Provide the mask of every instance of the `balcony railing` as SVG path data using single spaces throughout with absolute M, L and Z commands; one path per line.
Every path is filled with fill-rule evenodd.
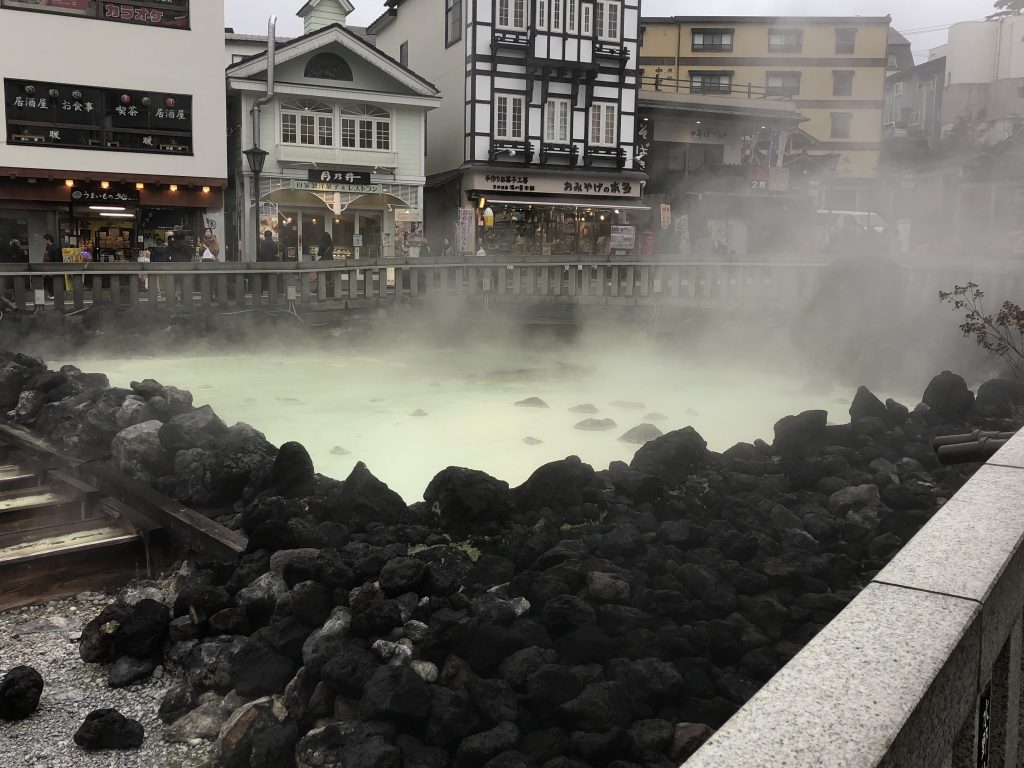
M 735 98 L 739 99 L 792 101 L 792 94 L 776 88 L 769 88 L 752 84 L 739 84 L 732 82 L 710 82 L 703 80 L 680 79 L 657 72 L 654 76 L 645 76 L 641 78 L 641 90 L 660 92 L 683 93 Z
M 285 163 L 313 161 L 327 165 L 392 168 L 398 165 L 398 156 L 396 152 L 386 151 L 314 146 L 282 143 L 277 145 L 277 158 Z

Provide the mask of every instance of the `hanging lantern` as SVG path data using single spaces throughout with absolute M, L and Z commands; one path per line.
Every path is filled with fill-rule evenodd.
M 148 96 L 146 96 L 142 98 L 141 102 L 142 106 L 148 108 L 152 103 L 152 99 Z
M 489 205 L 483 212 L 484 225 L 486 229 L 492 228 L 494 223 L 494 213 L 491 207 Z
M 129 105 L 132 101 L 132 97 L 128 94 L 122 94 L 120 98 L 121 103 L 125 105 Z
M 82 99 L 83 95 L 81 91 L 79 90 L 74 90 L 72 93 L 72 97 L 73 99 L 78 100 Z
M 48 92 L 48 94 L 51 98 L 55 98 L 59 97 L 59 93 L 58 89 L 54 88 L 51 88 Z
M 171 97 L 167 97 L 164 102 L 166 107 L 169 109 L 173 109 L 175 106 L 175 99 Z
M 35 94 L 36 90 L 35 86 L 33 85 L 27 85 L 24 90 L 26 94 L 30 96 Z

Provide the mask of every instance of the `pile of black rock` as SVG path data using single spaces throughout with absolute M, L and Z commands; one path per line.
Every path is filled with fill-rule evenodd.
M 449 467 L 433 478 L 420 503 L 408 505 L 360 463 L 344 482 L 317 475 L 305 448 L 293 442 L 276 449 L 249 426 L 226 427 L 208 408 L 193 408 L 188 393 L 147 380 L 125 391 L 69 367 L 53 373 L 32 359 L 8 354 L 0 371 L 0 403 L 11 416 L 67 450 L 112 464 L 186 503 L 225 510 L 221 520 L 246 532 L 250 548 L 235 565 L 186 561 L 174 576 L 169 605 L 150 600 L 109 605 L 81 634 L 82 658 L 111 666 L 119 685 L 139 678 L 159 664 L 181 670 L 185 683 L 170 689 L 160 709 L 168 740 L 216 739 L 222 765 L 235 767 L 460 768 L 668 768 L 684 760 L 834 617 L 968 478 L 976 466 L 942 467 L 930 449 L 933 436 L 975 428 L 1014 430 L 1024 397 L 1016 384 L 999 380 L 984 384 L 975 397 L 960 377 L 945 371 L 932 381 L 914 411 L 860 388 L 850 408 L 850 424 L 829 425 L 822 410 L 786 417 L 776 424 L 773 445 L 758 441 L 715 454 L 692 427 L 669 433 L 640 447 L 632 461 L 597 471 L 574 456 L 544 465 L 517 489 L 474 469 Z

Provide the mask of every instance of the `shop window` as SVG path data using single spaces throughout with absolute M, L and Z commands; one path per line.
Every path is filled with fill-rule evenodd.
M 690 93 L 731 93 L 732 87 L 732 73 L 722 72 L 698 72 L 690 71 Z
M 841 113 L 835 112 L 831 114 L 831 138 L 836 139 L 847 139 L 851 138 L 852 113 Z
M 526 0 L 498 0 L 497 5 L 497 28 L 504 29 L 522 31 L 526 31 Z
M 304 71 L 304 76 L 308 78 L 350 82 L 354 79 L 350 65 L 341 57 L 333 53 L 323 52 L 315 55 L 308 61 Z
M 791 97 L 799 94 L 801 86 L 801 73 L 797 72 L 768 72 L 766 80 L 766 95 L 773 96 Z
M 769 30 L 768 43 L 768 51 L 774 53 L 779 52 L 798 53 L 802 51 L 802 31 L 793 29 L 773 29 Z
M 341 106 L 340 134 L 342 148 L 391 151 L 391 114 L 384 109 L 370 105 L 355 104 Z
M 307 100 L 297 100 L 281 104 L 281 143 L 286 144 L 295 144 L 309 146 L 333 146 L 333 108 L 324 103 Z
M 445 34 L 446 48 L 460 41 L 462 36 L 462 0 L 445 0 L 446 13 L 445 16 Z
M 613 147 L 617 145 L 617 106 L 613 104 L 603 104 L 597 103 L 591 108 L 590 123 L 590 145 L 597 146 Z
M 854 71 L 833 71 L 833 96 L 848 97 L 853 95 L 853 91 Z
M 696 52 L 705 51 L 724 51 L 729 52 L 733 51 L 734 29 L 694 29 L 692 33 L 692 51 Z
M 855 53 L 856 41 L 856 33 L 858 31 L 854 28 L 838 28 L 835 30 L 836 36 L 836 42 L 835 53 L 840 54 L 851 55 Z
M 524 117 L 525 113 L 525 101 L 523 96 L 504 94 L 500 94 L 495 97 L 495 111 L 494 138 L 498 140 L 511 141 L 522 141 L 525 137 Z
M 617 0 L 596 0 L 596 28 L 598 40 L 608 42 L 620 42 L 622 33 L 621 24 L 621 3 Z
M 544 141 L 559 144 L 569 144 L 571 140 L 571 100 L 560 98 L 549 99 L 545 107 L 545 124 Z

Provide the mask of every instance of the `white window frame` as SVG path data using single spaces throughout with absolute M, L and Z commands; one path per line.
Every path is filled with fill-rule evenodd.
M 548 0 L 537 0 L 537 11 L 536 28 L 539 30 L 546 30 L 548 21 L 547 4 Z
M 383 108 L 365 104 L 352 103 L 341 106 L 337 144 L 343 149 L 354 151 L 393 151 L 394 139 L 392 124 L 392 114 Z M 369 146 L 363 146 L 366 128 L 369 132 Z
M 297 146 L 331 148 L 337 145 L 335 130 L 336 117 L 334 108 L 321 102 L 305 101 L 296 101 L 283 103 L 280 109 L 278 122 L 280 143 Z M 325 127 L 330 142 L 321 142 Z M 286 123 L 290 121 L 291 125 L 286 128 Z M 288 135 L 293 137 L 290 141 Z
M 592 37 L 593 31 L 594 5 L 588 1 L 581 4 L 581 34 L 585 37 Z
M 894 96 L 903 96 L 904 92 L 904 82 L 898 82 L 894 84 Z
M 572 119 L 573 113 L 570 99 L 558 97 L 548 98 L 544 111 L 544 142 L 565 145 L 572 143 Z
M 622 3 L 618 0 L 596 0 L 595 7 L 595 25 L 598 40 L 604 42 L 620 42 L 622 38 Z M 611 16 L 609 12 L 613 7 L 615 19 L 614 29 L 610 30 L 609 20 Z
M 500 93 L 494 96 L 494 139 L 500 141 L 525 141 L 526 125 L 526 104 L 524 95 Z M 506 113 L 504 131 L 500 127 L 499 118 L 504 108 Z M 519 119 L 518 131 L 516 131 L 515 114 L 518 105 Z
M 565 0 L 549 0 L 551 10 L 550 27 L 550 31 L 559 33 L 564 30 L 565 16 Z
M 565 0 L 566 31 L 571 34 L 576 34 L 579 21 L 579 0 Z
M 528 28 L 528 0 L 497 0 L 496 8 L 497 16 L 495 21 L 497 29 L 516 31 L 526 31 Z M 521 16 L 521 22 L 517 24 L 515 18 L 518 12 Z M 505 18 L 504 23 L 502 19 L 503 14 Z
M 618 147 L 618 111 L 617 104 L 609 102 L 595 102 L 591 108 L 588 118 L 588 127 L 589 145 L 595 147 Z
M 445 0 L 445 14 L 444 18 L 445 30 L 445 48 L 450 47 L 461 41 L 465 24 L 463 0 Z

